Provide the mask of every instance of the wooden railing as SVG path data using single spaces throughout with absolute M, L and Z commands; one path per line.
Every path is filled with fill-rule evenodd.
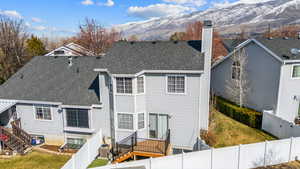
M 165 140 L 158 140 L 152 139 L 138 138 L 137 136 L 137 132 L 135 132 L 119 142 L 116 143 L 116 145 L 114 153 L 114 159 L 115 159 L 127 153 L 132 152 L 140 152 L 153 153 L 167 155 L 169 144 L 170 146 L 170 130 L 168 130 L 165 137 Z
M 31 142 L 32 138 L 31 135 L 30 135 L 21 128 L 21 123 L 20 119 L 18 119 L 12 122 L 11 123 L 13 134 L 18 137 L 22 140 L 29 146 L 31 146 Z
M 27 147 L 25 143 L 19 138 L 3 127 L 0 126 L 0 142 L 1 140 L 4 144 L 6 146 L 13 151 L 16 151 L 21 154 L 24 154 L 24 152 Z

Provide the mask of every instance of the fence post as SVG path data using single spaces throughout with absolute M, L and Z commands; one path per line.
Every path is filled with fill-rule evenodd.
M 210 158 L 211 162 L 211 169 L 213 169 L 213 154 L 214 148 L 211 148 L 211 160 Z
M 238 167 L 236 168 L 240 169 L 240 163 L 241 149 L 241 145 L 242 147 L 241 143 L 238 148 Z
M 292 152 L 293 140 L 294 140 L 292 136 L 290 139 L 290 144 L 289 157 L 288 161 L 290 162 L 292 158 Z
M 75 156 L 74 154 L 71 158 L 72 162 L 72 169 L 76 169 L 76 165 Z
M 181 168 L 184 169 L 184 151 L 182 149 L 181 160 L 181 164 L 182 164 Z
M 152 169 L 152 157 L 150 157 L 149 162 L 149 169 Z
M 266 166 L 266 162 L 267 164 L 266 160 L 267 156 L 266 158 L 267 154 L 267 149 L 268 141 L 265 141 L 265 145 L 264 156 L 264 164 L 263 164 L 265 168 Z

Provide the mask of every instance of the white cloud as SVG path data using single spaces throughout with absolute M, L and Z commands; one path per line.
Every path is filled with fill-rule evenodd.
M 93 5 L 94 4 L 93 0 L 85 0 L 80 3 L 83 5 L 88 5 L 86 6 L 90 5 Z
M 180 4 L 189 5 L 198 6 L 196 7 L 202 6 L 206 4 L 206 0 L 163 0 L 164 2 L 173 3 Z
M 194 11 L 196 9 L 180 5 L 164 4 L 153 4 L 155 5 L 150 5 L 145 7 L 133 6 L 128 8 L 128 11 L 127 11 L 129 15 L 142 18 L 149 18 L 166 16 L 183 14 L 185 13 Z
M 112 0 L 108 0 L 104 3 L 101 2 L 97 3 L 99 6 L 105 6 L 110 7 L 115 5 L 114 1 Z
M 39 31 L 44 31 L 48 28 L 44 26 L 36 26 L 31 28 L 34 30 Z
M 32 17 L 31 20 L 33 22 L 37 23 L 41 23 L 43 21 L 41 19 L 36 17 Z
M 1 11 L 0 9 L 0 15 L 4 15 L 10 17 L 12 17 L 20 19 L 22 18 L 22 15 L 16 11 L 14 10 L 7 10 Z

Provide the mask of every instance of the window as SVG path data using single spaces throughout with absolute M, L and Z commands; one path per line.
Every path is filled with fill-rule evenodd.
M 239 61 L 234 61 L 234 63 L 232 65 L 232 79 L 237 80 L 241 79 L 240 78 L 240 65 Z
M 181 76 L 177 75 L 175 76 L 168 76 L 167 83 L 168 93 L 185 93 L 185 76 Z
M 70 127 L 89 128 L 89 119 L 88 110 L 86 109 L 66 109 L 66 114 L 67 126 Z
M 117 87 L 117 93 L 126 93 L 131 94 L 132 92 L 132 78 L 121 77 L 117 77 L 116 79 Z
M 139 115 L 138 113 L 138 129 L 141 129 L 145 128 L 145 120 L 144 113 L 140 113 Z
M 67 138 L 67 142 L 68 146 L 69 146 L 75 149 L 79 149 L 85 144 L 86 140 L 87 139 L 79 138 Z
M 36 116 L 35 114 L 36 119 L 41 120 L 52 120 L 51 111 L 51 107 L 49 106 L 37 106 L 35 107 L 36 111 Z
M 296 65 L 298 66 L 293 66 L 293 70 L 292 77 L 295 78 L 299 78 L 300 76 L 300 65 Z
M 118 116 L 118 128 L 121 129 L 126 129 L 133 130 L 133 114 L 125 114 L 119 113 Z
M 65 53 L 65 51 L 61 50 L 56 50 L 55 52 L 54 50 L 54 55 L 64 55 Z
M 144 76 L 141 76 L 137 78 L 137 93 L 144 93 L 144 89 L 145 91 L 144 86 Z

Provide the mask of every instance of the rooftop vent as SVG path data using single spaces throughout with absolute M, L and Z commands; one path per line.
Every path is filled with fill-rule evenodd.
M 152 44 L 156 44 L 157 42 L 156 41 L 152 41 Z
M 130 41 L 130 44 L 134 44 L 134 41 Z
M 286 59 L 290 59 L 290 57 L 286 55 L 281 56 Z
M 273 40 L 275 38 L 272 37 L 268 37 L 269 40 Z
M 293 47 L 290 51 L 293 55 L 297 55 L 300 54 L 300 49 L 294 48 Z
M 20 76 L 20 79 L 23 79 L 24 77 L 24 75 L 22 73 Z
M 300 32 L 298 32 L 298 39 L 300 39 Z
M 79 73 L 79 68 L 77 68 L 76 71 L 76 73 Z
M 54 56 L 55 59 L 59 57 L 58 56 Z
M 177 44 L 178 42 L 179 41 L 174 41 L 174 44 Z
M 284 40 L 288 40 L 289 38 L 285 36 L 286 37 L 283 37 Z
M 70 68 L 73 64 L 73 62 L 72 57 L 68 57 L 68 65 Z
M 101 59 L 101 56 L 96 56 L 96 59 Z

